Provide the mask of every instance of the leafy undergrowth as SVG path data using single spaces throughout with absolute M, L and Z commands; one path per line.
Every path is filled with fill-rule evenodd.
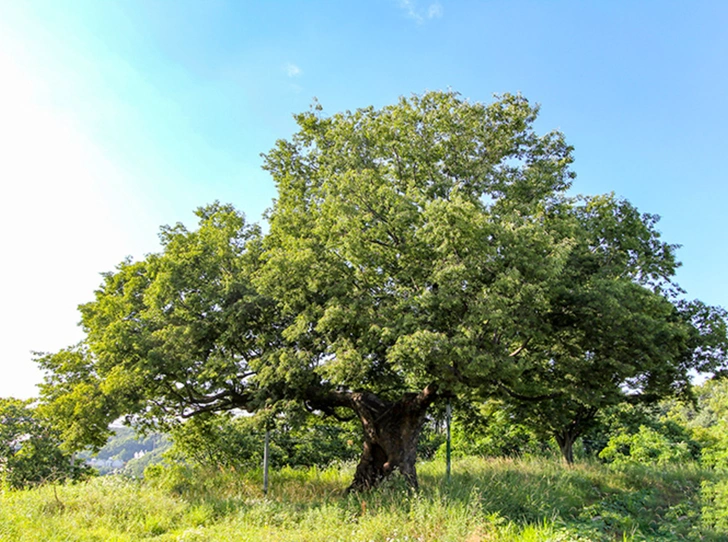
M 400 479 L 392 479 L 377 491 L 345 496 L 345 489 L 354 472 L 351 467 L 316 470 L 284 469 L 271 475 L 271 490 L 266 498 L 261 491 L 261 473 L 201 472 L 177 466 L 150 470 L 145 481 L 103 476 L 80 484 L 5 492 L 0 499 L 0 541 L 122 541 L 143 540 L 191 542 L 210 541 L 518 541 L 728 540 L 728 487 L 721 475 L 687 463 L 671 469 L 628 467 L 617 470 L 589 462 L 569 469 L 552 459 L 492 460 L 466 458 L 454 463 L 451 482 L 444 481 L 444 464 L 437 462 L 419 465 L 421 491 L 411 494 Z

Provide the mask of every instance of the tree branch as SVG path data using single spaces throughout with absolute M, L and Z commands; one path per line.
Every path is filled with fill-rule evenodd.
M 518 356 L 527 346 L 530 340 L 531 339 L 526 339 L 522 345 L 508 355 L 510 358 Z
M 554 399 L 564 394 L 561 392 L 555 392 L 551 394 L 534 396 L 524 395 L 514 391 L 503 384 L 498 382 L 497 386 L 504 391 L 509 395 L 514 398 L 522 401 L 535 402 L 551 399 Z

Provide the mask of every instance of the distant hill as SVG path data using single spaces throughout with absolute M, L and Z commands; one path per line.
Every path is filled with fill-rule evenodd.
M 138 435 L 132 428 L 122 426 L 113 428 L 115 434 L 110 437 L 105 446 L 95 455 L 88 453 L 80 454 L 89 464 L 99 470 L 100 475 L 106 474 L 123 469 L 133 475 L 140 476 L 147 465 L 160 462 L 162 458 L 162 454 L 171 447 L 171 442 L 166 435 L 159 433 L 151 433 L 145 436 Z

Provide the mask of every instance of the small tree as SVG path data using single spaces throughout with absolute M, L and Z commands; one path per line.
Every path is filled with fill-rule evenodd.
M 37 415 L 30 402 L 11 398 L 0 399 L 0 476 L 4 484 L 12 488 L 22 488 L 30 485 L 67 480 L 75 480 L 88 475 L 92 471 L 80 460 L 76 460 L 69 454 L 61 450 L 58 434 L 49 424 Z
M 690 388 L 690 371 L 711 371 L 725 364 L 727 350 L 725 311 L 696 301 L 689 302 L 678 299 L 681 290 L 672 281 L 678 264 L 674 257 L 675 247 L 662 242 L 655 226 L 659 217 L 640 213 L 628 202 L 609 196 L 579 198 L 579 204 L 561 209 L 569 216 L 561 221 L 574 227 L 569 236 L 573 243 L 567 263 L 549 293 L 548 307 L 544 314 L 545 333 L 529 344 L 529 358 L 521 377 L 510 387 L 504 386 L 501 395 L 516 410 L 519 420 L 545 436 L 554 436 L 566 461 L 573 463 L 573 446 L 577 438 L 590 428 L 601 410 L 620 403 L 653 403 L 662 398 L 687 393 Z

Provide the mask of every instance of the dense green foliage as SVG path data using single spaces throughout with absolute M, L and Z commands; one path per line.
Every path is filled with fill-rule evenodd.
M 247 260 L 256 256 L 251 246 L 257 237 L 257 229 L 246 224 L 243 217 L 228 206 L 214 205 L 198 210 L 200 229 L 190 233 L 180 224 L 162 229 L 161 236 L 164 252 L 150 256 L 141 262 L 122 261 L 115 273 L 107 273 L 95 301 L 81 306 L 82 324 L 88 335 L 84 345 L 37 358 L 48 376 L 41 392 L 48 411 L 54 415 L 69 447 L 102 446 L 109 434 L 108 424 L 123 414 L 136 415 L 135 422 L 154 424 L 177 419 L 192 409 L 205 410 L 208 404 L 223 410 L 232 406 L 228 397 L 253 393 L 246 383 L 249 359 L 261 353 L 270 321 L 264 314 L 268 307 L 252 289 L 249 282 Z M 221 403 L 207 394 L 218 394 L 220 386 L 229 386 Z
M 0 484 L 10 488 L 21 488 L 46 482 L 54 482 L 66 480 L 79 480 L 89 475 L 90 471 L 81 461 L 76 459 L 70 454 L 61 450 L 59 434 L 48 422 L 38 415 L 31 402 L 8 398 L 0 399 Z
M 455 405 L 452 429 L 452 454 L 458 457 L 478 456 L 484 458 L 536 456 L 552 456 L 553 449 L 548 439 L 543 439 L 529 427 L 519 422 L 513 410 L 503 401 L 492 399 L 478 404 L 464 403 Z M 445 446 L 441 446 L 437 456 L 445 458 Z
M 696 395 L 696 402 L 688 403 L 675 402 L 671 404 L 667 416 L 675 423 L 686 428 L 694 440 L 701 444 L 702 456 L 705 463 L 720 469 L 728 470 L 728 378 L 723 376 L 708 381 L 695 389 Z
M 552 198 L 569 185 L 571 152 L 560 133 L 536 135 L 532 125 L 538 111 L 523 98 L 508 95 L 489 106 L 460 100 L 454 93 L 427 93 L 378 110 L 370 108 L 323 117 L 316 111 L 297 116 L 300 130 L 290 141 L 282 141 L 266 155 L 266 167 L 277 184 L 279 197 L 269 216 L 270 232 L 265 241 L 265 263 L 258 282 L 279 304 L 293 322 L 285 331 L 289 351 L 275 359 L 277 371 L 295 380 L 313 367 L 318 376 L 339 386 L 383 390 L 418 390 L 435 380 L 452 391 L 460 384 L 487 385 L 493 375 L 514 373 L 509 355 L 523 345 L 537 316 L 543 290 L 562 264 L 568 246 L 539 226 L 554 205 Z
M 715 480 L 704 482 L 704 493 L 708 503 L 704 511 L 706 517 L 724 532 L 728 533 L 728 379 L 724 373 L 721 377 L 708 381 L 697 389 L 697 400 L 693 405 L 675 404 L 669 413 L 671 419 L 687 428 L 693 439 L 700 443 L 702 460 L 704 464 L 713 468 L 720 474 Z

